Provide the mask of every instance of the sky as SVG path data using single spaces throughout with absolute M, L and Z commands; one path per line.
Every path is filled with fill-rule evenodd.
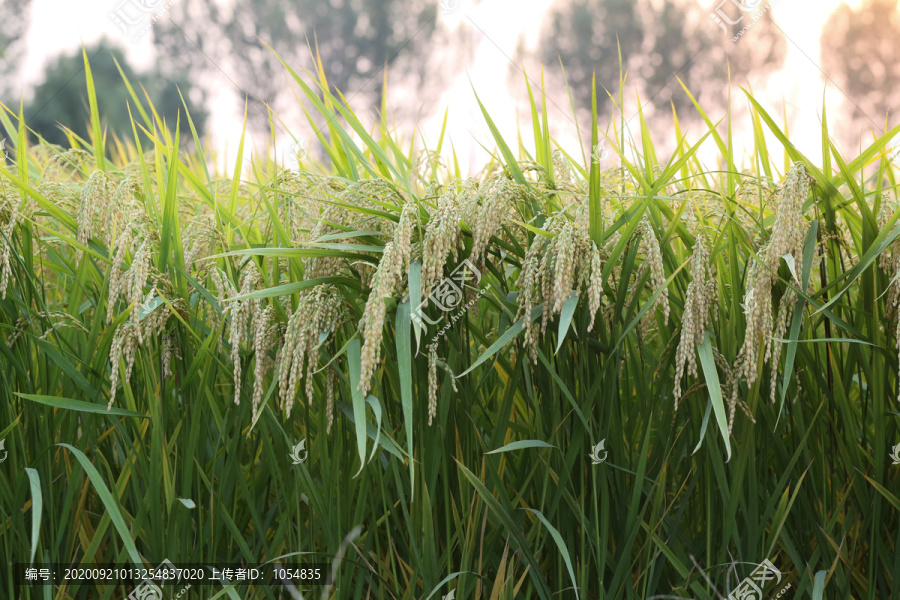
M 464 168 L 477 169 L 488 159 L 487 149 L 495 147 L 473 93 L 473 87 L 506 139 L 514 140 L 527 107 L 527 89 L 521 80 L 510 82 L 508 74 L 518 46 L 533 48 L 553 1 L 544 0 L 466 0 L 434 0 L 443 3 L 439 17 L 449 29 L 466 28 L 473 33 L 474 53 L 453 80 L 448 82 L 435 111 L 418 124 L 419 131 L 433 144 L 438 139 L 445 106 L 449 108 L 448 134 Z M 821 161 L 820 117 L 823 97 L 830 114 L 841 108 L 842 92 L 829 83 L 819 66 L 819 41 L 824 23 L 841 0 L 771 0 L 773 18 L 787 38 L 787 57 L 783 68 L 752 84 L 755 94 L 769 112 L 780 115 L 786 109 L 791 135 L 799 149 L 816 162 Z M 132 65 L 139 69 L 152 66 L 154 57 L 150 34 L 135 42 L 128 38 L 110 16 L 125 0 L 33 0 L 31 24 L 26 40 L 26 57 L 18 76 L 24 90 L 40 81 L 45 65 L 57 55 L 97 41 L 104 36 L 121 42 Z M 241 105 L 233 99 L 231 85 L 223 75 L 211 98 L 212 117 L 208 125 L 214 144 L 223 150 L 223 160 L 232 160 L 241 134 Z M 577 148 L 576 132 L 567 103 L 550 104 L 550 117 L 556 139 L 565 148 Z M 703 161 L 715 162 L 715 149 L 708 145 L 699 153 Z M 739 126 L 736 130 L 738 144 L 750 139 L 746 128 Z M 701 5 L 711 13 L 721 0 L 701 0 Z M 847 5 L 857 6 L 861 0 L 848 0 Z M 722 44 L 733 43 L 723 34 Z M 760 0 L 744 0 L 748 5 Z

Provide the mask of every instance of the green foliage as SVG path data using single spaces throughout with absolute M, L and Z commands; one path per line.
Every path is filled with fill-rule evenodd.
M 546 64 L 565 67 L 566 77 L 580 108 L 590 111 L 592 82 L 594 75 L 600 88 L 601 114 L 607 117 L 618 111 L 609 108 L 607 93 L 615 93 L 619 87 L 620 63 L 629 76 L 628 88 L 635 86 L 648 104 L 663 114 L 667 122 L 673 104 L 683 117 L 694 117 L 688 112 L 691 102 L 672 82 L 676 75 L 699 95 L 707 109 L 724 107 L 730 78 L 741 83 L 749 73 L 775 70 L 783 63 L 787 48 L 785 40 L 769 18 L 763 17 L 753 25 L 753 42 L 733 44 L 730 37 L 751 19 L 755 12 L 742 13 L 730 1 L 724 5 L 734 20 L 744 14 L 743 21 L 729 27 L 727 34 L 708 18 L 708 5 L 691 0 L 664 0 L 660 2 L 624 0 L 567 0 L 556 5 L 541 36 L 539 58 Z
M 154 45 L 163 62 L 178 71 L 216 75 L 223 69 L 236 87 L 243 101 L 250 100 L 249 121 L 257 127 L 270 126 L 266 106 L 280 107 L 294 100 L 281 66 L 270 54 L 261 40 L 277 48 L 293 66 L 303 65 L 314 73 L 321 67 L 328 73 L 331 88 L 354 98 L 356 106 L 377 108 L 382 96 L 385 68 L 392 79 L 408 82 L 416 88 L 415 104 L 410 103 L 410 110 L 418 110 L 426 98 L 436 99 L 439 89 L 432 84 L 449 74 L 447 68 L 452 60 L 430 61 L 435 48 L 450 42 L 445 32 L 437 33 L 439 4 L 429 0 L 348 0 L 341 2 L 323 2 L 319 0 L 241 0 L 225 3 L 220 0 L 204 0 L 177 4 L 170 9 L 171 20 L 160 21 L 153 28 Z
M 192 84 L 184 77 L 173 77 L 157 72 L 138 74 L 128 64 L 122 51 L 104 40 L 84 49 L 90 59 L 96 88 L 103 91 L 96 96 L 103 128 L 110 134 L 114 133 L 120 137 L 131 136 L 132 122 L 128 107 L 136 107 L 123 78 L 129 80 L 142 102 L 150 101 L 160 114 L 173 128 L 179 112 L 184 119 L 185 110 L 179 90 L 186 101 L 199 135 L 204 133 L 207 114 L 201 102 L 192 100 Z M 28 127 L 49 143 L 69 146 L 70 142 L 63 126 L 82 139 L 89 139 L 91 117 L 88 105 L 88 97 L 79 82 L 84 79 L 84 64 L 80 50 L 72 54 L 60 56 L 46 68 L 43 82 L 37 85 L 25 110 Z M 14 107 L 19 102 L 11 102 Z
M 28 27 L 32 0 L 0 0 L 0 12 L 3 16 L 0 26 L 0 96 L 18 92 L 21 90 L 15 90 L 7 78 L 19 68 L 21 59 L 23 39 Z
M 498 138 L 496 159 L 478 176 L 464 177 L 434 150 L 405 143 L 383 123 L 370 130 L 328 86 L 291 72 L 319 116 L 330 119 L 323 164 L 306 162 L 300 172 L 283 172 L 270 156 L 255 154 L 245 170 L 243 141 L 232 173 L 216 170 L 214 153 L 180 146 L 178 132 L 196 128 L 189 113 L 170 132 L 148 104 L 136 106 L 135 124 L 154 134 L 110 145 L 94 132 L 90 150 L 28 144 L 23 116 L 0 115 L 6 137 L 16 140 L 16 164 L 0 163 L 0 361 L 0 435 L 9 454 L 0 470 L 0 560 L 28 562 L 265 562 L 289 555 L 340 561 L 330 598 L 470 598 L 721 598 L 766 558 L 781 570 L 795 597 L 888 598 L 900 583 L 898 472 L 889 454 L 899 440 L 897 332 L 900 256 L 895 166 L 886 159 L 892 130 L 849 159 L 836 153 L 823 118 L 824 165 L 816 165 L 798 152 L 765 109 L 748 93 L 756 139 L 754 168 L 735 166 L 730 136 L 712 128 L 691 142 L 681 139 L 671 158 L 658 157 L 643 117 L 636 146 L 617 136 L 618 165 L 609 170 L 567 159 L 550 137 L 546 113 L 532 112 L 537 161 L 523 147 Z M 479 271 L 463 294 L 473 308 L 441 316 L 434 294 L 465 258 Z M 5 565 L 0 595 L 21 598 L 124 597 L 125 586 L 14 589 Z M 221 598 L 279 598 L 281 589 L 204 588 Z M 706 172 L 694 154 L 703 139 L 720 148 L 722 167 Z M 86 88 L 95 132 L 103 114 L 90 67 Z M 772 329 L 749 326 L 766 296 Z M 296 465 L 288 455 L 302 439 L 309 458 Z M 676 383 L 677 364 L 690 356 L 695 365 Z M 426 297 L 425 317 L 410 322 Z M 676 411 L 675 383 L 685 384 Z
M 894 42 L 900 32 L 900 8 L 896 0 L 866 0 L 854 8 L 843 2 L 831 15 L 823 28 L 821 38 L 821 67 L 842 92 L 846 111 L 842 129 L 845 136 L 859 136 L 859 130 L 883 127 L 885 116 L 892 112 L 898 101 L 897 91 L 900 79 L 900 50 Z

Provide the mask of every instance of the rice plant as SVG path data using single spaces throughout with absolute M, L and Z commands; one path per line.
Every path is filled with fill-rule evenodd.
M 617 158 L 604 170 L 594 152 L 559 147 L 550 134 L 548 113 L 531 99 L 533 142 L 509 145 L 484 111 L 498 150 L 478 174 L 461 173 L 441 131 L 435 148 L 401 137 L 384 121 L 370 130 L 319 73 L 288 72 L 302 91 L 325 158 L 291 172 L 267 154 L 245 155 L 243 140 L 232 171 L 221 172 L 189 120 L 164 124 L 144 98 L 132 94 L 133 136 L 123 139 L 102 131 L 88 60 L 84 58 L 93 134 L 88 141 L 68 131 L 69 149 L 32 140 L 22 113 L 4 106 L 0 121 L 15 150 L 0 166 L 0 435 L 8 454 L 0 471 L 2 596 L 12 598 L 121 598 L 133 591 L 126 583 L 15 587 L 12 564 L 278 563 L 291 560 L 334 564 L 335 582 L 313 592 L 326 598 L 724 598 L 766 559 L 780 571 L 773 596 L 789 584 L 788 597 L 889 599 L 900 582 L 898 347 L 900 340 L 900 214 L 889 144 L 900 126 L 878 136 L 855 158 L 844 158 L 830 140 L 823 110 L 821 165 L 802 155 L 763 106 L 747 92 L 756 146 L 746 161 L 735 157 L 729 113 L 719 126 L 694 102 L 708 129 L 690 142 L 673 120 L 678 148 L 662 161 L 641 115 L 632 128 L 623 110 L 603 131 L 594 105 L 590 149 L 607 139 Z M 225 582 L 188 590 L 186 598 L 310 598 L 309 590 Z M 721 163 L 711 172 L 695 156 L 701 142 L 716 144 Z

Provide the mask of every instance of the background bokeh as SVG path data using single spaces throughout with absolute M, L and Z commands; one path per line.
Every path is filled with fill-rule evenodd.
M 388 118 L 410 137 L 418 130 L 430 140 L 437 136 L 447 110 L 448 133 L 463 166 L 481 166 L 492 144 L 473 90 L 496 119 L 502 134 L 512 138 L 529 104 L 523 68 L 535 90 L 542 72 L 553 90 L 547 101 L 558 114 L 554 134 L 563 146 L 587 135 L 583 116 L 589 103 L 591 77 L 595 72 L 600 85 L 615 94 L 620 86 L 619 51 L 627 74 L 625 114 L 637 114 L 638 104 L 656 131 L 667 131 L 674 108 L 689 136 L 698 115 L 677 80 L 682 80 L 715 120 L 724 116 L 732 77 L 733 110 L 747 107 L 736 85 L 747 87 L 772 111 L 783 115 L 799 148 L 812 157 L 819 155 L 822 105 L 833 115 L 831 130 L 840 146 L 850 151 L 884 127 L 885 117 L 896 101 L 900 51 L 894 42 L 900 29 L 900 11 L 896 0 L 744 1 L 762 14 L 737 44 L 709 16 L 717 10 L 736 17 L 741 1 L 653 0 L 524 0 L 516 3 L 494 0 L 95 0 L 73 3 L 60 0 L 0 0 L 0 98 L 11 107 L 23 96 L 28 122 L 50 141 L 62 140 L 55 123 L 86 123 L 80 48 L 83 43 L 106 78 L 100 106 L 111 128 L 122 128 L 124 95 L 112 57 L 116 52 L 123 67 L 140 73 L 157 105 L 172 116 L 180 103 L 177 88 L 185 92 L 193 112 L 225 160 L 232 160 L 241 133 L 245 99 L 252 145 L 271 145 L 268 105 L 274 110 L 275 145 L 284 152 L 294 143 L 286 131 L 313 133 L 296 99 L 296 92 L 264 41 L 296 67 L 313 68 L 309 50 L 318 47 L 330 82 L 350 99 L 360 114 L 378 121 L 386 66 Z M 143 32 L 120 26 L 111 14 L 133 15 L 140 3 L 155 9 L 159 19 Z M 607 97 L 600 112 L 608 116 L 616 111 Z M 748 131 L 735 131 L 737 143 L 751 140 Z M 563 82 L 563 66 L 570 85 L 571 99 Z M 699 155 L 712 160 L 714 149 Z

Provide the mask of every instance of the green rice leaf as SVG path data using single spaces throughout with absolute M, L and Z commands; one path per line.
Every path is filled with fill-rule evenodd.
M 359 282 L 355 279 L 348 277 L 320 277 L 281 285 L 254 292 L 225 299 L 225 303 L 251 299 L 259 299 L 289 296 L 304 290 L 325 284 L 334 284 L 343 285 L 353 289 L 359 289 Z
M 822 570 L 815 572 L 812 594 L 812 600 L 823 600 L 824 596 L 824 590 L 828 571 Z
M 519 450 L 527 448 L 556 448 L 556 446 L 550 444 L 539 440 L 520 440 L 505 445 L 492 451 L 486 452 L 483 454 L 493 454 Z
M 563 305 L 559 319 L 558 339 L 555 353 L 557 353 L 561 347 L 571 324 L 572 319 L 579 300 L 579 296 L 577 291 L 573 291 L 566 300 Z
M 30 564 L 33 564 L 35 555 L 37 549 L 42 516 L 43 498 L 41 487 L 40 476 L 37 470 L 26 466 L 25 470 L 29 480 L 32 499 L 32 516 L 31 545 Z
M 396 341 L 396 346 L 401 399 L 406 438 L 411 493 L 410 502 L 412 503 L 415 497 L 413 447 L 413 401 L 412 378 L 412 359 L 410 335 L 410 300 L 399 305 L 395 319 Z M 415 302 L 412 292 L 410 292 L 411 300 Z M 414 283 L 410 282 L 411 291 Z
M 703 373 L 719 430 L 725 444 L 728 461 L 731 457 L 731 451 L 725 407 L 709 336 L 707 332 L 702 344 L 697 346 Z
M 365 404 L 366 400 L 359 388 L 361 377 L 361 350 L 359 338 L 354 338 L 347 349 L 352 399 L 352 405 L 355 425 L 357 446 L 360 462 L 360 466 L 354 477 L 360 474 L 365 464 L 366 436 L 366 421 Z
M 371 394 L 366 397 L 366 403 L 371 407 L 376 418 L 376 436 L 374 441 L 373 448 L 369 458 L 369 462 L 373 458 L 381 437 L 382 413 L 381 404 L 377 397 Z
M 105 508 L 112 522 L 119 534 L 131 560 L 136 567 L 143 567 L 143 563 L 132 538 L 130 531 L 123 518 L 117 501 L 111 494 L 102 477 L 90 460 L 82 451 L 66 443 L 59 443 L 55 445 L 69 449 L 83 467 Z
M 551 600 L 551 594 L 537 561 L 529 550 L 527 541 L 510 515 L 495 497 L 475 475 L 456 459 L 455 460 L 460 471 L 469 482 L 473 486 L 483 502 L 488 506 L 501 523 L 508 534 L 512 536 L 521 552 L 525 561 L 530 566 L 530 574 L 539 597 L 545 600 Z
M 818 221 L 813 221 L 810 226 L 804 246 L 801 278 L 798 278 L 793 268 L 793 256 L 791 260 L 790 267 L 795 279 L 802 289 L 807 289 L 811 272 L 812 263 L 816 249 L 816 245 L 818 229 Z M 775 425 L 779 422 L 783 409 L 790 378 L 795 373 L 793 368 L 797 350 L 797 346 L 792 343 L 787 349 L 785 356 L 785 364 L 780 396 L 780 402 L 779 415 Z M 789 341 L 794 342 L 798 341 L 801 325 L 805 300 L 799 296 L 795 304 L 789 336 Z
M 571 552 L 557 529 L 552 525 L 540 511 L 530 508 L 525 509 L 536 515 L 548 530 L 561 553 L 569 574 L 574 590 L 576 600 L 579 598 L 578 589 L 574 571 L 571 560 Z
M 468 369 L 456 376 L 457 379 L 466 375 L 486 361 L 520 334 L 524 328 L 525 318 L 524 316 L 511 327 L 493 344 L 487 349 L 484 352 Z M 534 307 L 530 316 L 530 320 L 533 321 L 541 315 L 543 310 L 543 304 Z
M 124 416 L 140 418 L 147 418 L 147 415 L 134 412 L 115 407 L 107 409 L 106 405 L 91 403 L 67 398 L 16 393 L 16 395 L 36 403 L 68 410 L 113 416 Z
M 500 150 L 513 177 L 516 182 L 527 187 L 530 187 L 521 170 L 515 157 L 510 149 L 503 139 L 500 133 L 486 109 L 476 94 L 474 94 L 487 124 Z
M 422 264 L 419 260 L 410 262 L 408 278 L 410 314 L 413 308 L 420 306 L 422 302 L 421 293 L 421 270 Z M 416 341 L 416 353 L 418 354 L 420 344 L 421 336 L 425 329 L 424 324 L 418 319 L 413 319 L 412 325 Z

